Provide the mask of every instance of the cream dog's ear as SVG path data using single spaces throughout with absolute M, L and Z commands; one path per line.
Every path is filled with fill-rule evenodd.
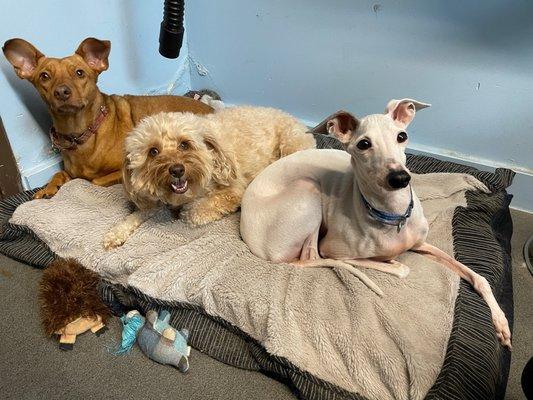
M 140 210 L 146 210 L 154 208 L 158 206 L 158 203 L 152 199 L 149 199 L 140 192 L 133 187 L 131 179 L 132 175 L 130 167 L 129 169 L 130 164 L 129 155 L 125 155 L 122 170 L 122 181 L 124 189 L 126 192 L 130 201 L 134 203 L 136 207 Z
M 220 143 L 217 138 L 209 134 L 204 134 L 203 137 L 204 142 L 213 155 L 213 161 L 214 169 L 212 175 L 214 180 L 218 183 L 225 186 L 230 186 L 232 180 L 236 180 L 237 176 L 236 170 L 237 170 L 233 154 Z

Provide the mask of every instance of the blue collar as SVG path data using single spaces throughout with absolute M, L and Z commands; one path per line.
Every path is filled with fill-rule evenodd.
M 407 209 L 404 214 L 396 214 L 384 212 L 377 209 L 372 206 L 361 193 L 361 198 L 364 204 L 367 209 L 370 216 L 377 221 L 387 225 L 397 226 L 397 232 L 399 233 L 405 224 L 407 220 L 411 215 L 412 210 L 414 206 L 413 195 L 411 186 L 409 184 L 410 192 L 410 201 Z

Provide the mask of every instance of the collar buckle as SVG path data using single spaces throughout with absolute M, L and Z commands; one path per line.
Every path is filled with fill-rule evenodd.
M 401 229 L 402 229 L 406 222 L 406 219 L 408 218 L 403 218 L 398 222 L 397 229 L 397 233 L 400 233 Z

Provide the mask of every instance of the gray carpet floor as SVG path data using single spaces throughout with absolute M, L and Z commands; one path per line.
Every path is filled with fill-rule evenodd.
M 172 368 L 159 365 L 145 358 L 136 346 L 130 355 L 116 356 L 108 352 L 120 339 L 120 328 L 117 318 L 110 325 L 110 330 L 100 338 L 88 333 L 79 338 L 73 351 L 65 352 L 59 350 L 56 342 L 43 336 L 40 325 L 36 292 L 41 272 L 0 255 L 0 399 L 161 399 L 174 398 L 183 400 L 192 399 L 280 399 L 295 399 L 288 388 L 282 384 L 259 373 L 237 369 L 218 362 L 193 349 L 191 356 L 189 373 L 182 374 Z M 520 374 L 526 362 L 533 354 L 533 278 L 528 272 L 522 257 L 522 246 L 527 237 L 533 233 L 533 214 L 529 214 L 513 211 L 514 228 L 513 243 L 513 268 L 515 303 L 515 319 L 512 364 L 506 399 L 518 400 L 524 398 L 520 388 Z

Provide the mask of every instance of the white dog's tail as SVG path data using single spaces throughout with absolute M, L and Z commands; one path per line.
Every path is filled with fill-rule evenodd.
M 351 273 L 360 279 L 364 284 L 378 295 L 378 296 L 383 297 L 383 292 L 366 274 L 355 267 L 351 265 L 340 260 L 328 259 L 319 259 L 315 260 L 299 261 L 292 264 L 307 268 L 322 268 L 327 267 L 344 269 Z

